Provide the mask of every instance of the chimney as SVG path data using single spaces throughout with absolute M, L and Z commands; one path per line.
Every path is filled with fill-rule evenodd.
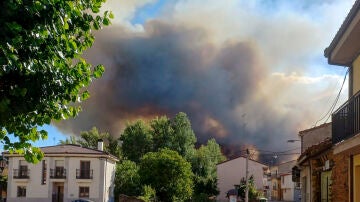
M 98 139 L 98 148 L 97 149 L 101 151 L 103 151 L 103 140 L 102 139 Z

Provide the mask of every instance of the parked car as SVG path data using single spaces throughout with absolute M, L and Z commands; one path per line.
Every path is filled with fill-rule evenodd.
M 76 200 L 72 200 L 72 202 L 94 202 L 94 201 L 87 199 L 74 199 Z

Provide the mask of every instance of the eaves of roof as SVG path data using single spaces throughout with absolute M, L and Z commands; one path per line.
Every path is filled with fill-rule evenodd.
M 341 26 L 330 44 L 324 51 L 324 56 L 329 59 L 329 64 L 333 64 L 336 65 L 338 64 L 331 63 L 330 58 L 331 54 L 337 45 L 352 21 L 360 8 L 360 0 L 356 0 L 354 4 L 349 13 L 343 22 Z
M 217 164 L 218 165 L 223 164 L 228 162 L 239 158 L 243 158 L 246 159 L 246 156 L 242 155 L 238 156 L 237 156 L 233 158 L 226 160 Z M 263 163 L 260 162 L 249 158 L 249 160 L 263 165 L 265 167 L 269 167 Z
M 298 161 L 300 164 L 307 159 L 320 154 L 332 148 L 332 142 L 330 138 L 326 138 L 325 140 L 308 148 L 299 156 Z
M 46 157 L 55 156 L 65 156 L 72 157 L 70 156 L 77 157 L 101 157 L 111 159 L 117 162 L 120 160 L 116 157 L 105 151 L 103 151 L 95 149 L 83 147 L 79 145 L 69 144 L 65 144 L 67 145 L 58 145 L 54 146 L 40 147 L 40 149 L 44 152 L 44 156 Z M 16 153 L 11 153 L 7 151 L 6 151 L 2 153 L 4 154 L 3 155 L 7 157 L 22 157 L 23 155 Z

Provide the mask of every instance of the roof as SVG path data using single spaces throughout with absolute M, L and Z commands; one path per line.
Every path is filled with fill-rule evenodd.
M 315 156 L 322 153 L 326 151 L 332 147 L 332 142 L 330 138 L 328 138 L 323 141 L 308 148 L 299 156 L 298 161 L 298 162 L 302 163 L 301 162 L 313 156 Z
M 296 166 L 297 160 L 292 160 L 290 161 L 284 162 L 280 164 L 278 164 L 278 171 L 279 175 L 283 176 L 284 175 L 290 174 L 292 170 L 292 168 L 295 164 Z
M 63 155 L 64 156 L 84 156 L 84 155 L 88 156 L 90 155 L 106 157 L 112 159 L 116 161 L 118 161 L 118 159 L 114 156 L 108 153 L 108 152 L 90 148 L 79 146 L 81 145 L 69 144 L 65 144 L 63 145 L 50 146 L 44 147 L 40 147 L 45 156 Z M 7 156 L 16 156 L 20 154 L 11 154 L 8 152 L 2 152 Z
M 341 40 L 345 33 L 346 32 L 357 15 L 357 14 L 360 9 L 360 0 L 356 0 L 348 15 L 347 16 L 336 34 L 329 46 L 324 50 L 324 54 L 326 58 L 328 58 L 330 64 L 341 65 L 349 65 L 337 62 L 332 61 L 331 54 L 332 56 L 332 53 Z M 356 34 L 354 37 L 356 38 Z
M 230 159 L 229 159 L 217 164 L 218 165 L 223 164 L 230 161 L 240 158 L 242 158 L 246 159 L 246 156 L 241 155 Z M 263 165 L 266 167 L 269 167 L 263 163 L 260 162 L 252 159 L 250 157 L 249 160 Z

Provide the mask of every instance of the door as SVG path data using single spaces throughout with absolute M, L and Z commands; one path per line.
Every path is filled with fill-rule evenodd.
M 54 183 L 53 186 L 53 191 L 52 202 L 63 202 L 64 200 L 64 185 L 62 184 Z
M 331 200 L 331 183 L 332 185 L 331 178 L 331 171 L 321 172 L 321 201 L 324 202 L 330 202 Z
M 302 177 L 301 192 L 301 201 L 304 202 L 308 202 L 308 198 L 309 198 L 307 194 L 307 177 L 305 176 L 303 177 Z

